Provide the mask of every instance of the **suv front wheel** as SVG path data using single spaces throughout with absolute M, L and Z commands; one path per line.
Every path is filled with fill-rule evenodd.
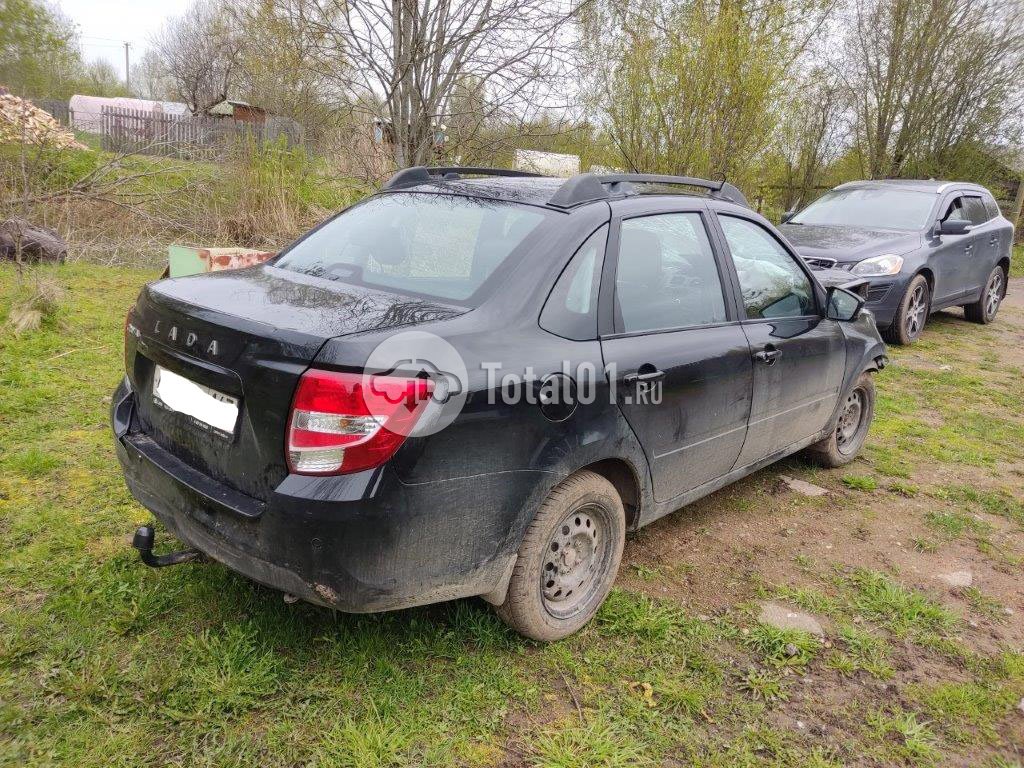
M 625 538 L 625 513 L 620 497 L 610 482 L 596 473 L 583 470 L 568 477 L 551 490 L 529 526 L 519 550 L 505 602 L 496 609 L 499 616 L 521 635 L 540 641 L 555 641 L 576 632 L 592 618 L 608 594 L 619 569 Z

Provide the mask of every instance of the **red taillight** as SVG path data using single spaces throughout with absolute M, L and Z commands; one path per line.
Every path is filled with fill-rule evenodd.
M 286 452 L 289 469 L 294 473 L 320 475 L 350 473 L 378 466 L 391 458 L 411 431 L 427 403 L 434 384 L 431 380 L 388 376 L 376 376 L 309 369 L 300 379 L 294 398 L 289 419 Z

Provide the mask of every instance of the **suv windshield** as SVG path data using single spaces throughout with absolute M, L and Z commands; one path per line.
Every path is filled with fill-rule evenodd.
M 548 214 L 541 210 L 497 201 L 440 194 L 399 193 L 375 197 L 344 212 L 300 241 L 275 262 L 277 267 L 345 282 L 458 301 L 470 298 Z
M 924 228 L 935 200 L 934 194 L 909 190 L 869 187 L 832 191 L 819 198 L 790 221 L 796 224 L 871 227 L 910 231 Z

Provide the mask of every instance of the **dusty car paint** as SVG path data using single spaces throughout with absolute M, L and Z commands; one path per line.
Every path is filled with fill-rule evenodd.
M 745 322 L 732 276 L 727 279 L 729 322 L 710 334 L 691 334 L 695 343 L 665 345 L 665 334 L 644 334 L 623 340 L 610 331 L 611 304 L 601 298 L 594 338 L 574 341 L 543 330 L 538 321 L 552 286 L 580 245 L 603 224 L 614 232 L 603 258 L 602 293 L 616 255 L 614 231 L 623 217 L 680 208 L 699 211 L 708 223 L 723 270 L 728 258 L 714 219 L 719 211 L 771 226 L 742 206 L 690 196 L 642 196 L 587 204 L 551 216 L 507 269 L 500 269 L 475 306 L 430 301 L 279 269 L 272 263 L 243 270 L 158 282 L 146 288 L 130 315 L 126 345 L 127 375 L 113 397 L 112 419 L 117 451 L 129 489 L 179 540 L 259 582 L 309 600 L 349 611 L 381 611 L 477 594 L 499 603 L 520 543 L 536 508 L 555 485 L 584 466 L 606 474 L 622 496 L 629 526 L 635 529 L 832 432 L 843 395 L 862 372 L 884 364 L 885 349 L 868 314 L 844 324 L 818 316 L 797 320 Z M 317 477 L 289 473 L 283 452 L 291 394 L 306 368 L 358 372 L 379 342 L 408 326 L 444 337 L 468 363 L 468 398 L 456 421 L 436 435 L 409 438 L 385 465 L 347 475 Z M 494 395 L 480 361 L 497 359 L 507 371 L 531 368 L 539 379 L 587 364 L 602 372 L 609 357 L 621 356 L 619 372 L 632 370 L 643 358 L 662 359 L 681 354 L 666 381 L 675 407 L 660 412 L 681 445 L 690 446 L 668 465 L 656 458 L 660 448 L 644 442 L 644 414 L 611 399 L 606 375 L 596 382 L 596 398 L 557 421 L 531 397 L 508 402 Z M 156 363 L 241 400 L 242 415 L 229 442 L 203 435 L 152 404 L 151 377 Z M 542 207 L 559 183 L 549 180 L 438 182 L 389 194 L 476 194 Z M 787 345 L 784 362 L 768 373 L 751 362 L 752 343 Z M 786 429 L 783 400 L 804 411 L 800 428 Z M 745 440 L 751 411 L 768 419 L 751 442 Z M 734 432 L 705 451 L 701 435 Z M 720 424 L 707 416 L 725 409 L 734 423 Z M 812 280 L 818 307 L 824 307 L 825 289 Z

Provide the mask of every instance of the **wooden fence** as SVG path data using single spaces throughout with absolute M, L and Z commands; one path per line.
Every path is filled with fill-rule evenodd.
M 288 147 L 301 140 L 301 130 L 289 121 L 269 121 L 262 125 L 235 121 L 231 119 L 189 115 L 176 115 L 156 112 L 104 106 L 101 115 L 101 136 L 102 148 L 111 152 L 153 154 L 188 159 L 212 160 L 224 155 L 237 140 L 245 139 L 261 142 L 277 142 L 283 137 Z

